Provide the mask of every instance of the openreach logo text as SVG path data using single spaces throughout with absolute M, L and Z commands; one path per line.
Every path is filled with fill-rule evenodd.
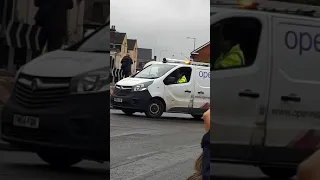
M 313 51 L 320 52 L 320 32 L 316 34 L 312 34 L 308 32 L 302 32 L 288 31 L 287 33 L 286 31 L 284 42 L 285 40 L 285 46 L 289 49 L 293 50 L 297 50 L 299 53 L 301 55 L 306 52 Z
M 210 72 L 204 71 L 199 71 L 199 77 L 203 78 L 204 79 L 209 78 L 210 80 Z

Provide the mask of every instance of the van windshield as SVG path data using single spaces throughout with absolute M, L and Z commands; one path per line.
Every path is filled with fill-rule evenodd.
M 172 69 L 176 65 L 162 64 L 154 64 L 147 67 L 132 77 L 139 78 L 150 79 L 154 79 L 158 78 L 162 76 Z
M 106 24 L 79 42 L 69 48 L 67 48 L 67 50 L 85 52 L 102 52 L 109 53 L 110 51 L 110 26 Z

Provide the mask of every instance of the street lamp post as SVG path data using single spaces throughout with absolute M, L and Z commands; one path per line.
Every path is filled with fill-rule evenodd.
M 194 41 L 194 51 L 195 49 L 196 38 L 192 37 L 187 37 L 187 39 L 193 39 Z

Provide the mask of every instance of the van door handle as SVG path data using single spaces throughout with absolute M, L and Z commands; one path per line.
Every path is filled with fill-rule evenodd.
M 198 92 L 198 94 L 205 94 L 203 93 L 205 92 L 202 91 Z
M 294 102 L 301 102 L 301 98 L 294 95 L 290 95 L 288 96 L 281 96 L 281 100 L 287 102 L 291 101 Z
M 260 94 L 258 93 L 253 92 L 250 90 L 247 90 L 239 92 L 238 96 L 239 95 L 241 97 L 245 97 L 254 98 L 255 99 L 260 97 Z
M 191 91 L 189 90 L 185 90 L 186 93 L 191 93 Z

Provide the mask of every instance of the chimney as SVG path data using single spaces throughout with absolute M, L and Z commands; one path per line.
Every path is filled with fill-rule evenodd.
M 116 25 L 112 25 L 110 31 L 115 32 L 116 31 L 115 26 Z
M 116 30 L 114 25 L 112 25 L 110 31 L 110 44 L 114 44 L 115 38 L 115 34 Z

